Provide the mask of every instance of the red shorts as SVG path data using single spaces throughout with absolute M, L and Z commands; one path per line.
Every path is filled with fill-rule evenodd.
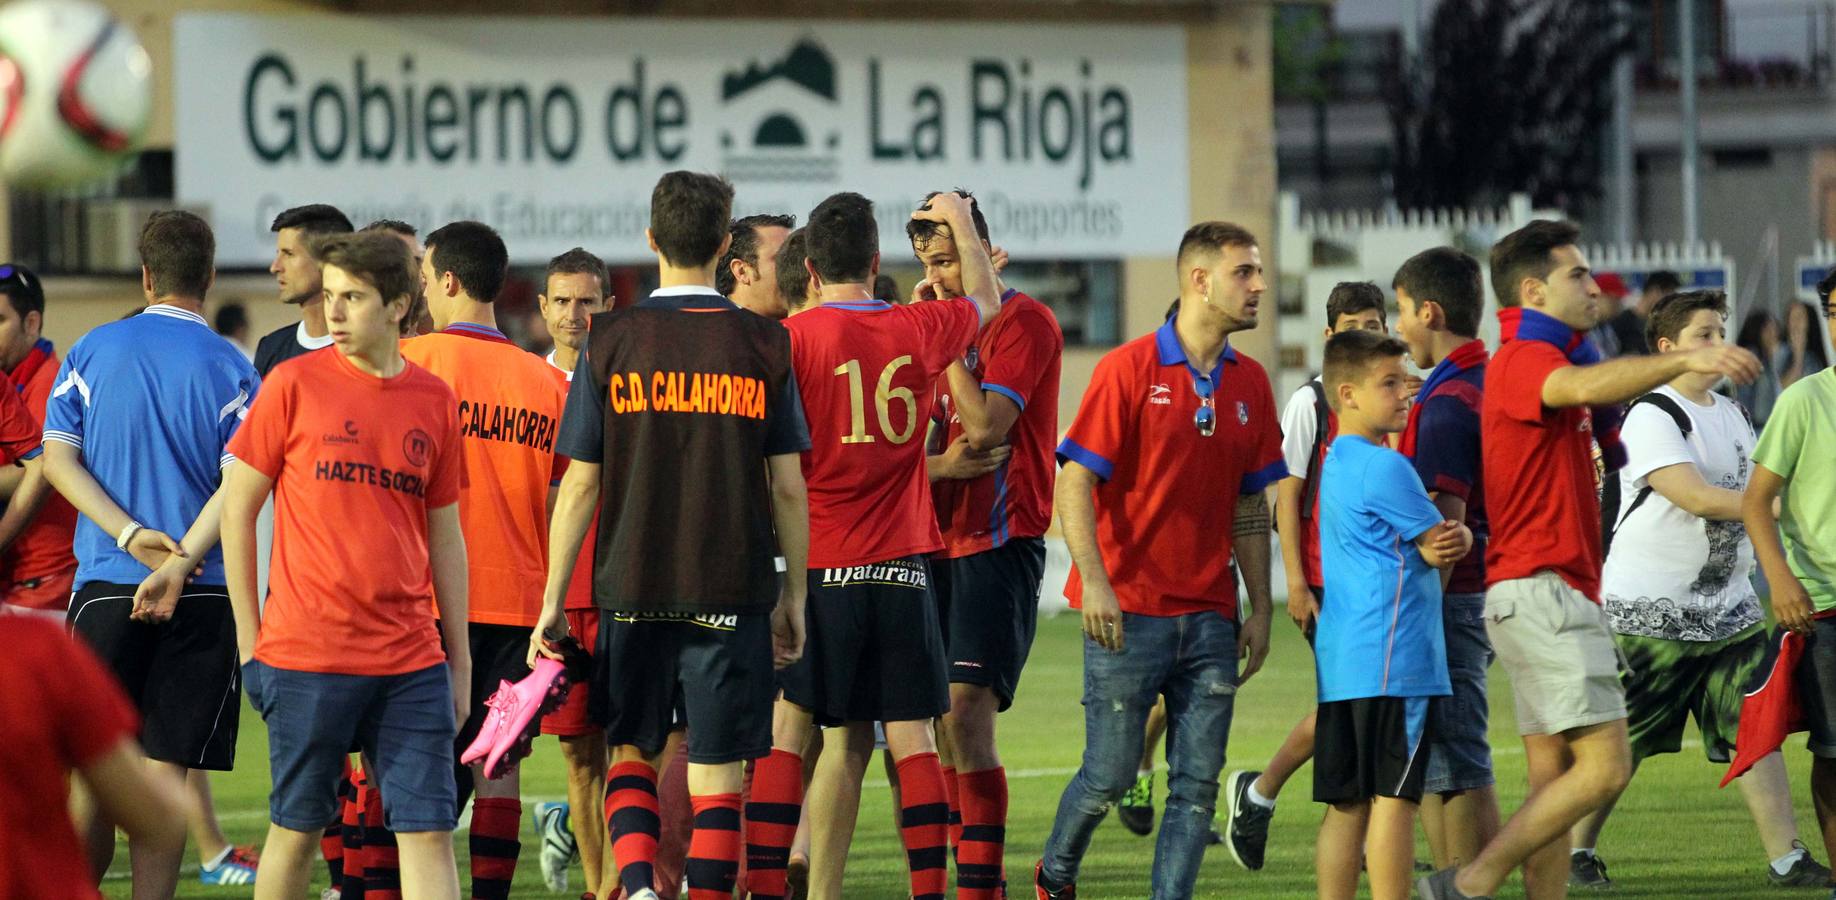
M 588 681 L 574 684 L 564 704 L 542 719 L 541 734 L 570 737 L 587 735 L 602 732 L 602 726 L 592 721 L 588 709 Z M 571 636 L 590 654 L 597 646 L 601 612 L 597 608 L 565 610 L 565 615 Z

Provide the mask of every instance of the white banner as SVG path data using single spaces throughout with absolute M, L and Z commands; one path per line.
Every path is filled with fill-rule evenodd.
M 884 253 L 910 256 L 902 228 L 909 212 L 927 191 L 961 186 L 978 194 L 996 241 L 1018 256 L 1062 258 L 1171 254 L 1188 222 L 1185 36 L 1178 26 L 942 25 L 720 20 L 290 16 L 186 13 L 175 22 L 176 172 L 179 201 L 210 208 L 222 265 L 263 265 L 272 257 L 271 219 L 282 209 L 307 202 L 335 203 L 359 225 L 387 216 L 428 229 L 462 217 L 485 221 L 502 231 L 515 261 L 537 262 L 577 244 L 626 263 L 644 260 L 649 192 L 661 173 L 682 168 L 725 173 L 737 186 L 736 212 L 805 213 L 830 192 L 856 189 L 878 205 Z

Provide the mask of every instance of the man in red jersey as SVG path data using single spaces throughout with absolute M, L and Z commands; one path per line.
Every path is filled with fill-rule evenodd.
M 1054 499 L 1075 568 L 1064 592 L 1084 621 L 1085 747 L 1081 767 L 1063 793 L 1042 859 L 1035 869 L 1035 895 L 1042 900 L 1074 898 L 1077 874 L 1094 829 L 1134 782 L 1149 712 L 1164 694 L 1169 725 L 1169 796 L 1152 867 L 1153 898 L 1190 898 L 1212 822 L 1236 693 L 1265 661 L 1271 616 L 1269 515 L 1264 490 L 1286 474 L 1273 395 L 1261 364 L 1229 347 L 1228 335 L 1255 327 L 1266 282 L 1255 236 L 1235 224 L 1213 221 L 1195 224 L 1183 235 L 1176 258 L 1180 293 L 1177 310 L 1160 328 L 1109 353 L 1100 361 L 1057 456 L 1063 463 Z M 1232 554 L 1252 608 L 1240 622 Z
M 1530 897 L 1563 896 L 1569 879 L 1569 829 L 1584 817 L 1614 800 L 1630 778 L 1631 764 L 1619 652 L 1598 600 L 1603 557 L 1593 449 L 1597 442 L 1610 475 L 1626 460 L 1618 438 L 1619 405 L 1642 395 L 1686 372 L 1719 373 L 1750 382 L 1760 371 L 1758 359 L 1743 349 L 1724 345 L 1656 356 L 1631 355 L 1604 362 L 1585 333 L 1597 323 L 1600 290 L 1578 245 L 1579 229 L 1571 223 L 1537 219 L 1501 239 L 1491 250 L 1492 285 L 1500 305 L 1500 348 L 1488 365 L 1481 415 L 1482 472 L 1491 531 L 1486 556 L 1485 625 L 1500 664 L 1511 677 L 1518 725 L 1524 741 L 1531 791 L 1529 799 L 1471 861 L 1421 878 L 1417 891 L 1430 900 L 1487 897 L 1521 864 Z
M 943 718 L 942 745 L 960 898 L 994 900 L 1002 888 L 1008 788 L 995 740 L 996 714 L 1011 707 L 1034 635 L 1045 557 L 1044 535 L 1050 525 L 1063 334 L 1049 307 L 998 282 L 1000 309 L 964 357 L 949 365 L 940 399 L 945 423 L 939 464 L 965 454 L 986 454 L 1003 447 L 1012 452 L 992 473 L 968 478 L 942 477 L 932 483 L 944 545 L 932 565 L 949 662 L 950 710 Z M 906 231 L 934 297 L 964 297 L 963 262 L 950 226 L 926 219 L 912 219 Z M 985 218 L 969 193 L 956 191 L 968 203 L 980 247 L 993 254 Z
M 1001 311 L 993 268 L 975 235 L 967 200 L 954 194 L 941 195 L 915 216 L 950 225 L 965 260 L 972 297 L 899 307 L 874 299 L 871 288 L 879 265 L 877 227 L 870 202 L 856 193 L 838 193 L 816 207 L 804 228 L 808 266 L 823 304 L 789 319 L 793 360 L 811 434 L 811 448 L 802 459 L 811 507 L 809 637 L 805 655 L 784 673 L 784 696 L 774 717 L 773 752 L 757 764 L 748 814 L 748 889 L 755 898 L 780 897 L 801 794 L 802 755 L 811 722 L 861 729 L 882 720 L 900 778 L 905 842 L 912 864 L 912 896 L 941 899 L 946 881 L 947 798 L 929 721 L 949 709 L 945 655 L 925 555 L 942 548 L 924 470 L 925 398 L 938 375 L 965 352 L 982 327 Z M 824 829 L 833 825 L 825 815 L 812 823 L 816 846 L 825 846 Z M 817 882 L 811 896 L 833 896 L 840 886 Z
M 8 495 L 5 517 L 0 518 L 0 545 L 6 548 L 0 563 L 0 611 L 36 610 L 60 617 L 70 598 L 77 563 L 72 548 L 77 515 L 73 506 L 53 490 L 39 467 L 9 467 L 0 472 L 0 492 Z M 45 304 L 42 282 L 22 265 L 0 265 L 0 363 L 16 395 L 23 400 L 40 431 L 60 361 L 51 342 L 41 336 Z

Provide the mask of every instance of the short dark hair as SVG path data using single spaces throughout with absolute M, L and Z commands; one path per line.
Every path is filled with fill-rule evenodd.
M 1386 300 L 1383 291 L 1374 282 L 1364 281 L 1360 282 L 1340 282 L 1330 291 L 1327 302 L 1327 326 L 1329 330 L 1335 329 L 1341 316 L 1375 309 L 1379 314 L 1380 319 L 1385 318 Z
M 1819 302 L 1827 308 L 1830 302 L 1832 291 L 1836 291 L 1836 267 L 1832 267 L 1818 282 L 1815 289 Z
M 30 269 L 18 264 L 9 264 L 14 276 L 0 280 L 0 295 L 7 297 L 17 315 L 22 319 L 31 312 L 37 312 L 43 315 L 45 304 L 45 297 L 41 280 Z
M 1226 247 L 1234 246 L 1255 247 L 1258 243 L 1253 234 L 1244 227 L 1232 223 L 1214 220 L 1194 224 L 1183 234 L 1176 256 L 1176 265 L 1183 279 L 1190 253 L 1215 253 Z
M 1407 344 L 1391 335 L 1359 329 L 1335 334 L 1327 341 L 1321 378 L 1330 404 L 1334 409 L 1338 408 L 1338 386 L 1360 380 L 1378 360 L 1405 356 L 1408 352 Z
M 204 219 L 192 213 L 180 210 L 157 211 L 149 216 L 140 234 L 138 248 L 142 263 L 151 275 L 153 292 L 156 297 L 175 296 L 202 300 L 212 281 L 214 270 L 214 234 Z
M 275 217 L 270 230 L 275 233 L 287 228 L 296 228 L 309 235 L 349 233 L 355 230 L 349 218 L 336 207 L 326 204 L 310 204 L 287 209 Z
M 724 178 L 713 175 L 680 170 L 666 173 L 653 188 L 650 210 L 650 230 L 652 238 L 666 261 L 675 266 L 689 268 L 703 266 L 714 260 L 727 233 L 734 193 L 732 185 Z
M 730 296 L 738 285 L 731 271 L 731 262 L 737 258 L 756 268 L 759 264 L 758 253 L 759 245 L 757 229 L 771 227 L 796 228 L 796 216 L 785 214 L 756 214 L 735 219 L 730 223 L 729 233 L 732 237 L 727 251 L 720 260 L 715 270 L 717 291 L 724 296 Z
M 909 240 L 916 248 L 923 248 L 938 236 L 939 230 L 948 227 L 941 223 L 929 220 L 909 219 L 906 225 L 906 232 Z M 972 220 L 978 236 L 982 241 L 992 243 L 986 219 L 972 193 L 959 187 L 952 192 L 968 201 Z M 927 193 L 920 205 L 919 209 L 928 209 L 931 201 L 943 192 L 935 191 Z
M 1415 303 L 1433 302 L 1440 306 L 1446 318 L 1448 330 L 1454 335 L 1471 338 L 1477 337 L 1480 317 L 1483 313 L 1483 279 L 1478 261 L 1453 247 L 1441 246 L 1422 251 L 1406 260 L 1394 276 L 1392 288 L 1407 291 Z
M 1680 278 L 1676 272 L 1669 270 L 1657 270 L 1646 274 L 1641 290 L 1657 290 L 1662 296 L 1678 291 L 1682 286 Z
M 806 231 L 802 227 L 792 231 L 778 250 L 776 271 L 778 291 L 791 309 L 797 309 L 808 302 L 808 285 L 809 275 L 806 269 L 807 250 Z
M 400 220 L 386 218 L 375 220 L 360 230 L 367 232 L 374 231 L 382 231 L 412 238 L 418 236 L 418 231 L 415 226 Z
M 876 276 L 873 285 L 873 294 L 875 299 L 891 304 L 902 304 L 908 299 L 900 296 L 896 280 L 891 276 L 883 273 Z
M 879 248 L 879 235 L 871 201 L 858 193 L 839 192 L 825 199 L 811 212 L 805 229 L 806 252 L 817 274 L 824 282 L 845 283 L 866 281 L 872 272 L 874 257 Z
M 602 297 L 609 291 L 609 277 L 607 268 L 602 260 L 595 254 L 580 247 L 575 247 L 552 258 L 547 265 L 545 275 L 543 292 L 546 293 L 547 279 L 555 275 L 580 274 L 591 275 L 598 279 Z
M 486 303 L 493 302 L 501 291 L 508 274 L 508 254 L 504 242 L 494 229 L 477 221 L 460 221 L 443 226 L 430 233 L 425 240 L 426 259 L 431 259 L 436 276 L 449 272 L 453 273 L 461 286 L 472 299 Z
M 1557 248 L 1576 244 L 1580 234 L 1579 226 L 1569 221 L 1537 219 L 1501 238 L 1490 250 L 1490 267 L 1494 292 L 1502 308 L 1520 307 L 1518 286 L 1524 278 L 1532 277 L 1546 280 L 1553 269 L 1552 253 Z
M 336 267 L 376 288 L 385 303 L 399 297 L 413 299 L 416 277 L 408 250 L 397 238 L 381 232 L 367 231 L 325 238 L 318 246 L 318 256 L 322 265 Z
M 1652 352 L 1657 352 L 1657 342 L 1661 337 L 1675 342 L 1698 310 L 1711 310 L 1715 312 L 1725 321 L 1728 314 L 1728 304 L 1725 292 L 1718 290 L 1696 290 L 1669 294 L 1657 301 L 1650 311 L 1646 327 L 1646 341 Z
M 228 335 L 247 327 L 250 324 L 246 309 L 241 303 L 235 302 L 223 304 L 216 312 L 213 323 L 213 330 L 222 335 Z

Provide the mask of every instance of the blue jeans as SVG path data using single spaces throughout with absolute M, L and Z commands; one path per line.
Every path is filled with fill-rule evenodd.
M 1073 883 L 1095 828 L 1134 782 L 1143 747 L 1145 720 L 1161 694 L 1166 698 L 1168 725 L 1165 746 L 1169 769 L 1169 791 L 1152 867 L 1152 896 L 1158 900 L 1191 897 L 1213 817 L 1234 703 L 1237 675 L 1237 624 L 1214 611 L 1171 617 L 1123 614 L 1124 650 L 1113 654 L 1086 637 L 1084 683 L 1086 746 L 1081 766 L 1064 792 L 1043 855 L 1044 876 L 1057 886 Z
M 1486 675 L 1494 655 L 1484 627 L 1484 593 L 1450 594 L 1444 595 L 1444 624 L 1446 652 L 1452 695 L 1432 698 L 1430 735 L 1425 791 L 1434 794 L 1480 789 L 1495 784 L 1488 733 L 1489 715 Z

